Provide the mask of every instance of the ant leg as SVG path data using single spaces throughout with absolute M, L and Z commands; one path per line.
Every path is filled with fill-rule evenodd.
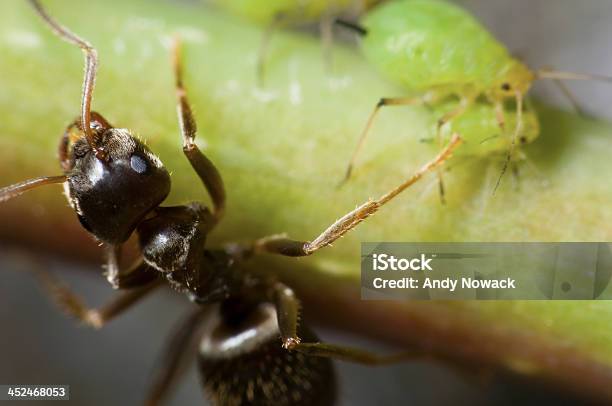
M 74 130 L 80 130 L 80 124 L 79 120 L 75 120 L 65 129 L 64 133 L 61 138 L 58 148 L 58 155 L 61 167 L 66 172 L 71 169 L 70 158 L 69 159 L 68 149 L 71 142 L 74 136 Z
M 193 358 L 192 356 L 197 344 L 196 338 L 199 337 L 199 327 L 203 319 L 208 313 L 207 309 L 199 309 L 191 314 L 181 322 L 175 332 L 166 343 L 162 354 L 162 358 L 158 360 L 154 369 L 155 373 L 145 403 L 146 406 L 152 406 L 159 405 L 169 394 L 171 388 L 184 371 L 186 366 L 186 361 Z
M 82 132 L 80 120 L 78 119 L 70 124 L 65 130 L 60 140 L 58 148 L 58 155 L 61 166 L 65 173 L 72 169 L 72 164 L 68 152 L 70 144 L 82 137 Z M 92 111 L 90 115 L 91 121 L 91 125 L 94 127 L 110 128 L 112 127 L 99 113 Z
M 300 304 L 292 289 L 282 283 L 278 282 L 273 285 L 273 294 L 277 315 L 278 325 L 281 337 L 283 349 L 294 350 L 312 356 L 327 357 L 340 360 L 372 365 L 383 365 L 418 358 L 422 358 L 427 354 L 415 350 L 402 352 L 397 354 L 385 355 L 377 354 L 361 349 L 344 346 L 325 343 L 302 343 L 300 339 L 297 335 L 297 330 Z
M 196 122 L 195 122 L 183 83 L 182 72 L 182 68 L 180 56 L 180 39 L 174 38 L 172 57 L 175 76 L 175 82 L 177 101 L 177 107 L 179 123 L 183 139 L 183 150 L 192 167 L 202 181 L 213 202 L 213 215 L 217 221 L 222 217 L 225 206 L 225 191 L 223 181 L 221 176 L 214 164 L 201 152 L 194 142 L 197 130 Z
M 423 166 L 414 174 L 395 188 L 377 199 L 367 201 L 335 222 L 316 238 L 311 241 L 300 241 L 288 239 L 281 235 L 263 238 L 255 241 L 250 249 L 245 251 L 249 255 L 260 252 L 272 253 L 287 256 L 305 256 L 310 255 L 316 251 L 329 245 L 347 233 L 368 217 L 377 212 L 380 208 L 423 177 L 428 172 L 440 166 L 451 156 L 453 151 L 463 141 L 455 133 L 445 149 L 440 152 L 434 159 Z
M 120 274 L 119 260 L 121 249 L 121 245 L 105 245 L 106 269 L 104 273 L 108 281 L 114 289 L 119 289 L 119 284 Z
M 42 177 L 31 179 L 14 184 L 0 189 L 0 203 L 11 199 L 20 195 L 25 192 L 41 186 L 60 183 L 64 183 L 67 179 L 65 175 L 61 175 L 59 176 L 52 176 Z
M 163 281 L 158 277 L 158 273 L 141 262 L 119 279 L 119 287 L 131 290 L 121 294 L 105 305 L 99 308 L 90 308 L 85 305 L 80 297 L 48 272 L 36 271 L 37 275 L 45 290 L 55 303 L 63 312 L 89 326 L 98 329 L 111 320 L 126 310 L 160 286 Z
M 383 107 L 390 106 L 396 106 L 419 105 L 426 104 L 426 101 L 424 97 L 418 97 L 414 98 L 381 98 L 371 113 L 359 138 L 348 165 L 344 177 L 338 186 L 341 186 L 349 180 L 358 155 L 362 148 L 378 113 Z
M 473 102 L 473 99 L 469 97 L 462 97 L 457 108 L 447 113 L 439 119 L 437 124 L 436 139 L 440 148 L 444 147 L 443 146 L 443 142 L 441 134 L 442 128 L 445 124 L 449 123 L 464 114 Z M 443 173 L 440 167 L 437 170 L 438 181 L 439 185 L 439 190 L 440 200 L 442 204 L 445 204 L 445 190 L 443 178 Z

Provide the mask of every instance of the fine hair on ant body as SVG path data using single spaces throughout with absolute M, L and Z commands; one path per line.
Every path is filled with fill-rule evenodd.
M 0 202 L 42 185 L 63 183 L 69 201 L 84 228 L 106 247 L 106 277 L 113 288 L 128 290 L 100 309 L 90 309 L 71 291 L 48 274 L 41 274 L 46 290 L 65 312 L 90 326 L 99 328 L 166 282 L 199 306 L 179 327 L 169 342 L 145 403 L 154 406 L 166 398 L 179 373 L 191 346 L 198 346 L 198 365 L 205 392 L 214 404 L 225 405 L 255 404 L 260 405 L 332 405 L 335 398 L 335 383 L 331 358 L 374 365 L 424 356 L 423 352 L 411 351 L 389 356 L 382 356 L 358 349 L 318 342 L 315 334 L 306 326 L 299 323 L 299 301 L 291 288 L 278 281 L 254 276 L 239 266 L 242 261 L 256 254 L 265 253 L 297 257 L 310 255 L 334 242 L 430 171 L 444 163 L 462 140 L 456 134 L 442 152 L 394 189 L 375 200 L 370 200 L 343 216 L 312 241 L 299 241 L 280 236 L 265 237 L 246 245 L 230 245 L 222 249 L 205 248 L 206 238 L 224 216 L 225 192 L 222 178 L 215 166 L 195 145 L 196 125 L 183 83 L 179 39 L 173 41 L 172 54 L 179 124 L 183 142 L 183 151 L 211 198 L 212 210 L 195 201 L 186 205 L 167 207 L 160 206 L 170 191 L 170 176 L 160 160 L 139 140 L 126 129 L 113 127 L 100 113 L 90 111 L 98 58 L 94 47 L 54 20 L 36 0 L 28 0 L 40 16 L 60 38 L 80 47 L 85 52 L 86 64 L 80 117 L 68 126 L 60 140 L 59 157 L 63 175 L 37 178 L 0 189 Z M 127 270 L 120 269 L 118 258 L 121 247 L 136 230 L 142 259 Z

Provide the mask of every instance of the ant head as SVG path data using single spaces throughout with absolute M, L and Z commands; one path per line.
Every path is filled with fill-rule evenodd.
M 524 64 L 518 61 L 513 61 L 498 78 L 493 86 L 493 92 L 497 99 L 515 98 L 517 94 L 524 95 L 527 93 L 535 79 L 534 73 Z
M 170 177 L 160 160 L 140 141 L 130 134 L 127 129 L 112 128 L 99 114 L 93 113 L 90 127 L 94 135 L 97 152 L 103 151 L 103 154 L 97 154 L 84 137 L 80 137 L 72 146 L 68 157 L 70 161 L 67 169 L 66 193 L 83 226 L 102 242 L 114 244 L 126 241 L 139 222 L 165 199 L 170 190 Z

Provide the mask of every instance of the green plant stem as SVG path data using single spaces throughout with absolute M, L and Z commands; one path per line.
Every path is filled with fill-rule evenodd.
M 310 239 L 357 204 L 388 191 L 438 151 L 418 140 L 430 136 L 435 120 L 426 108 L 398 108 L 382 113 L 349 185 L 336 189 L 366 117 L 380 96 L 398 95 L 399 90 L 385 83 L 352 48 L 334 49 L 337 77 L 327 75 L 316 38 L 284 32 L 273 38 L 266 91 L 255 88 L 255 59 L 262 30 L 198 4 L 173 5 L 158 1 L 118 2 L 49 2 L 50 13 L 97 46 L 102 62 L 92 105 L 118 127 L 129 127 L 157 151 L 174 177 L 170 203 L 208 199 L 181 151 L 167 41 L 177 32 L 185 42 L 186 83 L 199 125 L 198 142 L 223 173 L 228 192 L 227 217 L 211 238 L 211 245 L 285 232 L 297 239 Z M 541 107 L 542 136 L 525 150 L 529 160 L 518 181 L 507 175 L 495 198 L 490 195 L 504 157 L 453 161 L 446 179 L 448 205 L 439 205 L 434 175 L 407 191 L 333 247 L 305 259 L 265 258 L 255 261 L 252 266 L 276 272 L 299 289 L 307 304 L 321 318 L 338 326 L 408 344 L 425 346 L 434 353 L 452 356 L 467 364 L 503 367 L 612 401 L 612 304 L 607 302 L 363 302 L 359 300 L 359 241 L 612 241 L 612 184 L 609 180 L 612 126 Z M 81 52 L 51 35 L 23 2 L 1 2 L 0 7 L 0 181 L 5 184 L 31 177 L 61 173 L 54 152 L 64 127 L 78 115 L 82 69 Z M 0 238 L 5 242 L 29 244 L 80 258 L 96 258 L 97 248 L 84 232 L 56 186 L 46 188 L 2 205 L 0 212 Z

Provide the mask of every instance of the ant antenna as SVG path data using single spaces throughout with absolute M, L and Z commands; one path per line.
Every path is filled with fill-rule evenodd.
M 335 18 L 334 23 L 346 28 L 356 33 L 360 36 L 366 36 L 368 32 L 365 28 L 357 24 L 346 20 L 340 19 L 336 19 Z
M 65 182 L 67 178 L 64 174 L 60 176 L 41 177 L 24 181 L 19 183 L 2 188 L 0 188 L 0 203 L 4 202 L 20 195 L 30 190 L 44 185 L 61 183 Z
M 495 195 L 496 192 L 501 183 L 503 177 L 507 170 L 512 158 L 518 136 L 522 128 L 522 121 L 523 99 L 523 95 L 518 90 L 515 94 L 516 102 L 516 107 L 517 111 L 516 116 L 516 125 L 509 150 L 500 175 L 494 188 L 492 195 Z
M 96 49 L 87 41 L 81 38 L 53 19 L 45 10 L 38 0 L 28 0 L 36 12 L 47 24 L 56 35 L 65 41 L 77 46 L 81 48 L 85 55 L 85 74 L 83 84 L 81 107 L 81 128 L 84 133 L 88 143 L 95 153 L 98 159 L 105 159 L 104 151 L 96 147 L 96 141 L 90 126 L 90 116 L 92 96 L 95 83 L 96 74 L 98 63 L 98 58 Z

